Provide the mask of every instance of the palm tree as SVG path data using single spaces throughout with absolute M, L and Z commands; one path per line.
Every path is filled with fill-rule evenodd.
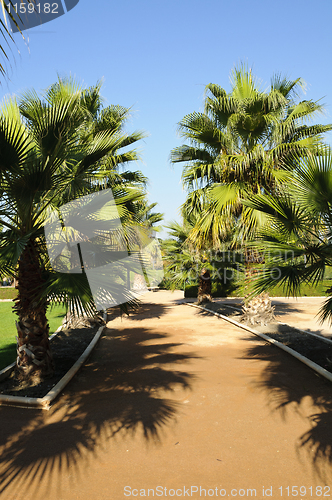
M 170 238 L 162 241 L 162 249 L 165 266 L 165 278 L 169 280 L 171 289 L 180 289 L 184 288 L 186 283 L 195 281 L 200 270 L 201 265 L 199 252 L 194 247 L 188 239 L 188 237 L 193 226 L 192 218 L 184 219 L 181 225 L 175 221 L 166 226 L 168 230 Z
M 304 157 L 294 156 L 288 170 L 287 182 L 285 182 L 277 195 L 259 194 L 251 197 L 244 202 L 247 206 L 264 214 L 267 223 L 260 229 L 257 239 L 252 243 L 255 248 L 266 255 L 266 261 L 264 269 L 260 269 L 254 288 L 255 293 L 272 288 L 279 284 L 283 285 L 289 295 L 297 296 L 301 283 L 306 282 L 314 285 L 322 280 L 327 266 L 332 266 L 332 150 L 325 148 L 320 148 Z M 320 317 L 323 322 L 327 318 L 332 324 L 332 289 L 328 289 L 330 296 L 321 308 Z M 296 170 L 292 170 L 295 162 Z
M 241 265 L 239 256 L 234 253 L 230 255 L 226 246 L 223 248 L 223 252 L 216 253 L 212 256 L 208 248 L 203 248 L 193 244 L 189 236 L 196 224 L 195 216 L 192 214 L 188 217 L 184 216 L 182 224 L 174 222 L 165 227 L 168 227 L 170 237 L 162 242 L 162 248 L 165 265 L 165 278 L 169 281 L 171 289 L 185 289 L 186 284 L 196 283 L 198 280 L 198 294 L 197 298 L 199 304 L 212 301 L 212 287 L 211 278 L 220 281 L 231 272 L 232 277 L 235 270 L 241 270 Z
M 82 89 L 72 80 L 60 80 L 39 97 L 35 91 L 27 92 L 20 100 L 10 99 L 3 103 L 0 116 L 0 188 L 1 194 L 0 215 L 4 229 L 0 234 L 0 272 L 18 277 L 18 293 L 14 309 L 17 314 L 18 348 L 17 368 L 22 377 L 43 376 L 51 372 L 53 368 L 48 338 L 49 329 L 46 316 L 49 298 L 59 297 L 73 308 L 82 308 L 88 311 L 95 310 L 90 289 L 85 274 L 60 274 L 52 270 L 46 248 L 44 225 L 50 212 L 78 197 L 110 186 L 118 165 L 128 163 L 138 158 L 137 152 L 127 148 L 144 136 L 140 131 L 127 135 L 121 128 L 130 110 L 118 106 L 102 107 L 100 95 L 100 84 L 88 89 Z M 125 206 L 134 196 L 122 186 L 115 194 L 118 199 L 120 216 L 126 217 L 128 211 Z
M 296 102 L 299 91 L 303 85 L 301 79 L 291 81 L 275 76 L 272 80 L 269 92 L 261 90 L 251 72 L 242 66 L 233 70 L 231 76 L 232 89 L 228 94 L 220 86 L 213 84 L 206 85 L 205 112 L 188 114 L 179 124 L 180 133 L 190 144 L 173 149 L 170 160 L 174 163 L 185 163 L 183 170 L 183 182 L 189 193 L 185 206 L 187 210 L 198 209 L 202 212 L 198 225 L 193 234 L 194 239 L 209 238 L 218 246 L 220 238 L 224 236 L 227 220 L 241 217 L 242 238 L 253 227 L 254 222 L 250 217 L 253 213 L 248 209 L 244 209 L 240 201 L 249 193 L 272 192 L 277 188 L 279 178 L 278 174 L 283 162 L 295 154 L 301 155 L 317 144 L 323 133 L 332 129 L 332 125 L 309 125 L 305 123 L 323 110 L 319 102 L 307 101 Z
M 294 154 L 304 155 L 320 141 L 323 133 L 332 129 L 332 125 L 308 125 L 307 121 L 323 110 L 321 104 L 311 101 L 298 101 L 298 94 L 303 85 L 302 79 L 289 81 L 278 76 L 273 77 L 269 92 L 261 90 L 251 72 L 243 66 L 232 70 L 231 79 L 232 88 L 229 93 L 216 84 L 207 84 L 204 113 L 195 112 L 185 116 L 179 125 L 180 134 L 190 143 L 174 149 L 171 154 L 171 162 L 176 163 L 184 163 L 183 174 L 183 182 L 188 191 L 188 196 L 183 208 L 189 214 L 193 212 L 200 214 L 189 236 L 192 242 L 200 247 L 209 246 L 218 250 L 223 242 L 231 239 L 230 244 L 235 248 L 242 247 L 263 221 L 262 215 L 243 205 L 242 200 L 255 193 L 272 193 L 277 191 L 283 174 L 282 165 L 290 160 Z M 244 251 L 248 258 L 248 250 L 245 246 Z

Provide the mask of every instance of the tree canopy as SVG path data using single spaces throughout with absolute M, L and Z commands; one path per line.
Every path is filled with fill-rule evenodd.
M 131 146 L 144 137 L 144 133 L 138 131 L 129 134 L 124 131 L 124 125 L 130 110 L 121 106 L 103 106 L 100 94 L 101 83 L 83 90 L 73 79 L 59 80 L 40 96 L 33 90 L 26 92 L 20 99 L 10 98 L 3 102 L 0 113 L 0 189 L 1 193 L 0 214 L 4 229 L 0 234 L 0 274 L 15 275 L 18 279 L 18 295 L 15 308 L 18 315 L 19 355 L 22 372 L 38 367 L 47 371 L 50 367 L 46 311 L 50 298 L 64 301 L 74 310 L 96 311 L 88 282 L 85 274 L 65 273 L 56 272 L 50 264 L 45 238 L 44 226 L 50 214 L 65 204 L 82 196 L 111 187 L 122 226 L 126 228 L 123 234 L 127 245 L 136 244 L 137 227 L 140 223 L 139 212 L 145 199 L 145 177 L 139 172 L 121 172 L 119 168 L 138 159 L 138 152 Z
M 332 129 L 332 125 L 310 124 L 312 120 L 324 110 L 319 101 L 299 100 L 299 95 L 305 84 L 301 79 L 289 80 L 278 75 L 273 76 L 269 90 L 262 90 L 251 70 L 242 65 L 233 69 L 231 73 L 231 89 L 228 93 L 218 85 L 210 83 L 206 86 L 204 112 L 194 112 L 184 117 L 179 124 L 180 135 L 189 142 L 171 151 L 171 162 L 183 164 L 183 183 L 188 192 L 184 208 L 188 213 L 197 212 L 201 215 L 190 237 L 198 244 L 208 243 L 218 248 L 221 242 L 231 237 L 242 242 L 255 228 L 259 222 L 258 217 L 250 208 L 243 206 L 242 202 L 249 194 L 265 192 L 271 193 L 276 191 L 282 176 L 283 163 L 289 164 L 294 155 L 301 156 L 321 142 L 324 133 Z

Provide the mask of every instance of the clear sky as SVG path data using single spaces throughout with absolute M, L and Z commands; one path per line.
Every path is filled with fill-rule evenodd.
M 102 94 L 106 104 L 118 104 L 132 108 L 132 118 L 127 127 L 129 131 L 145 129 L 150 135 L 139 146 L 143 162 L 131 168 L 141 170 L 149 179 L 149 201 L 158 203 L 158 210 L 165 214 L 165 221 L 179 219 L 178 209 L 185 197 L 181 182 L 181 166 L 169 164 L 170 150 L 183 142 L 177 135 L 177 123 L 188 113 L 202 110 L 205 85 L 211 82 L 230 90 L 229 78 L 230 70 L 241 61 L 245 62 L 262 83 L 263 88 L 267 88 L 273 74 L 280 73 L 291 79 L 301 77 L 307 82 L 307 90 L 303 98 L 316 100 L 321 99 L 326 106 L 326 114 L 316 119 L 316 123 L 332 123 L 332 35 L 331 30 L 332 0 L 301 1 L 297 0 L 159 0 L 80 0 L 78 5 L 64 15 L 39 27 L 24 31 L 29 38 L 28 49 L 22 41 L 19 33 L 12 34 L 18 46 L 11 49 L 9 79 L 1 84 L 1 97 L 31 88 L 41 91 L 57 80 L 57 75 L 63 76 L 72 75 L 86 87 L 103 78 Z

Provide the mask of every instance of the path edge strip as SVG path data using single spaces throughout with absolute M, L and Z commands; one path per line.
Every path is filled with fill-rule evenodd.
M 106 324 L 100 327 L 90 343 L 78 359 L 65 375 L 60 380 L 43 398 L 28 398 L 20 396 L 12 396 L 0 394 L 0 405 L 13 406 L 18 406 L 22 408 L 29 408 L 49 410 L 53 401 L 76 374 L 84 363 L 85 363 L 99 339 L 106 326 Z M 15 362 L 1 371 L 1 374 L 11 372 L 15 366 Z M 106 322 L 106 314 L 104 314 L 104 319 Z M 59 332 L 57 331 L 52 336 Z
M 280 348 L 294 357 L 306 365 L 331 382 L 332 382 L 332 373 L 326 370 L 319 365 L 315 363 L 291 348 L 283 344 L 276 340 L 269 337 L 265 334 L 261 333 L 254 329 L 240 323 L 217 312 L 195 304 L 189 303 L 183 303 L 189 306 L 198 308 L 207 312 L 215 315 L 243 329 L 252 333 L 257 336 L 262 338 L 268 342 Z
M 280 321 L 277 321 L 280 325 L 284 325 L 297 330 L 301 332 L 305 333 L 321 340 L 324 342 L 332 344 L 332 340 L 323 336 L 323 335 L 316 334 L 316 333 L 301 329 Z M 241 309 L 237 307 L 227 304 L 224 306 L 235 310 L 239 312 L 241 312 Z

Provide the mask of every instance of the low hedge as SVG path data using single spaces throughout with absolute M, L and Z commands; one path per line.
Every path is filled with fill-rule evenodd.
M 238 289 L 236 285 L 231 283 L 227 284 L 217 283 L 212 283 L 211 289 L 212 293 L 212 297 L 219 297 L 236 296 L 239 294 L 235 293 Z M 196 298 L 198 293 L 198 285 L 186 285 L 184 292 L 185 298 Z
M 231 283 L 226 285 L 219 283 L 212 283 L 212 297 L 242 297 L 248 294 L 249 290 L 241 286 Z M 321 281 L 318 285 L 303 284 L 300 286 L 300 290 L 298 296 L 329 296 L 326 292 L 327 289 L 332 287 L 332 279 Z M 192 285 L 186 285 L 184 292 L 185 298 L 196 298 L 198 293 L 198 287 L 197 283 Z M 287 295 L 284 287 L 279 285 L 272 289 L 268 290 L 270 297 L 286 297 Z

